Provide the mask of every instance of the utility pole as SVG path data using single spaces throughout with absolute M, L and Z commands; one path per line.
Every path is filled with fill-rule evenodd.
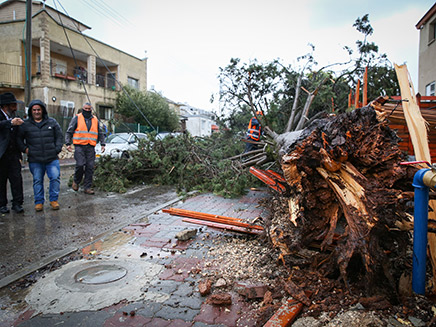
M 32 17 L 32 0 L 26 0 L 26 28 L 25 51 L 25 79 L 26 77 L 25 84 L 25 107 L 30 103 L 31 95 L 31 75 L 32 53 L 32 36 L 31 29 L 32 21 L 31 23 Z

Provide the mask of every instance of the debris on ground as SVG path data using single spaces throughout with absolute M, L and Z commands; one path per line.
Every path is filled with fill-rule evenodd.
M 412 263 L 412 240 L 410 229 L 401 229 L 397 226 L 410 224 L 413 195 L 412 181 L 416 168 L 399 165 L 406 157 L 398 147 L 398 138 L 382 115 L 369 108 L 362 108 L 344 114 L 315 121 L 301 133 L 297 141 L 288 147 L 282 162 L 283 172 L 287 182 L 287 192 L 276 192 L 272 198 L 264 201 L 263 205 L 270 209 L 271 215 L 269 220 L 264 217 L 265 236 L 226 237 L 215 247 L 210 249 L 211 261 L 203 270 L 204 277 L 215 281 L 219 278 L 226 279 L 228 290 L 240 288 L 241 282 L 259 287 L 259 282 L 264 285 L 264 298 L 246 297 L 258 314 L 258 323 L 264 324 L 291 298 L 303 305 L 301 319 L 317 319 L 317 324 L 306 324 L 311 326 L 358 325 L 349 322 L 355 319 L 359 326 L 388 325 L 411 325 L 428 324 L 436 314 L 433 310 L 435 306 L 429 298 L 412 294 L 410 290 Z M 221 270 L 214 270 L 221 260 L 227 263 Z M 218 290 L 212 286 L 211 295 Z M 269 301 L 267 291 L 271 294 Z

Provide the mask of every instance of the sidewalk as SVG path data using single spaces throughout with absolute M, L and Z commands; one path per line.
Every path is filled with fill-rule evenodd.
M 147 217 L 89 245 L 80 251 L 83 258 L 68 263 L 57 270 L 48 273 L 28 289 L 9 296 L 14 299 L 9 304 L 1 303 L 0 326 L 172 326 L 258 326 L 254 315 L 256 303 L 235 291 L 235 285 L 226 285 L 218 275 L 218 269 L 210 264 L 210 258 L 221 242 L 226 239 L 232 243 L 241 238 L 249 240 L 256 237 L 183 222 L 182 217 L 174 216 L 159 211 Z M 177 203 L 172 207 L 208 213 L 251 220 L 269 215 L 264 208 L 258 205 L 259 200 L 269 197 L 267 190 L 253 191 L 238 199 L 226 199 L 210 194 L 202 194 Z M 197 229 L 197 234 L 191 240 L 183 241 L 175 239 L 176 234 L 186 229 Z M 202 296 L 198 286 L 208 280 L 212 281 L 210 294 Z M 220 297 L 227 305 L 217 304 Z M 224 260 L 219 263 L 225 266 L 230 264 Z

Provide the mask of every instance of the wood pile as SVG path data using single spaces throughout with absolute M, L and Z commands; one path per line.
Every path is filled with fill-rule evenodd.
M 315 121 L 303 131 L 299 138 L 286 152 L 280 163 L 289 188 L 289 194 L 276 199 L 277 209 L 267 227 L 269 238 L 280 253 L 279 259 L 289 270 L 291 275 L 298 276 L 315 274 L 319 277 L 342 281 L 345 291 L 357 292 L 367 296 L 380 296 L 392 303 L 399 300 L 399 283 L 403 273 L 411 271 L 411 236 L 408 231 L 400 230 L 397 226 L 410 223 L 410 204 L 413 194 L 412 180 L 417 168 L 399 165 L 407 158 L 398 146 L 399 139 L 386 120 L 387 114 L 378 112 L 369 106 L 347 113 Z M 318 293 L 316 289 L 310 289 L 308 280 L 299 279 L 301 283 L 298 287 Z M 281 204 L 285 204 L 286 210 L 279 209 Z M 300 274 L 303 269 L 308 273 Z
M 386 114 L 389 121 L 389 127 L 397 131 L 397 134 L 400 139 L 399 145 L 400 149 L 410 155 L 414 155 L 413 147 L 409 131 L 406 124 L 402 102 L 400 97 L 394 97 L 391 99 L 386 96 L 384 97 L 380 97 L 371 102 L 369 105 L 379 112 Z M 423 118 L 427 123 L 428 136 L 428 140 L 432 162 L 436 162 L 436 97 L 419 97 L 419 105 L 421 114 Z

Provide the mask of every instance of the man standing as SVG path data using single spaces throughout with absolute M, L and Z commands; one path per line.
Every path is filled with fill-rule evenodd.
M 17 101 L 13 93 L 8 92 L 0 95 L 0 213 L 3 214 L 10 212 L 7 206 L 7 180 L 9 180 L 12 196 L 12 210 L 19 214 L 24 211 L 22 206 L 23 202 L 23 188 L 21 172 L 21 154 L 16 143 L 18 125 L 23 124 L 23 119 L 14 116 L 17 109 Z
M 60 166 L 58 156 L 62 149 L 63 143 L 63 137 L 61 129 L 59 125 L 55 119 L 49 117 L 44 103 L 39 100 L 34 100 L 29 104 L 28 117 L 19 129 L 17 141 L 20 151 L 27 154 L 30 170 L 33 176 L 34 202 L 36 211 L 42 211 L 44 202 L 44 177 L 46 173 L 49 179 L 49 199 L 51 207 L 54 211 L 60 208 L 58 201 L 60 186 Z
M 244 153 L 252 151 L 256 149 L 257 149 L 257 144 L 255 143 L 260 141 L 260 137 L 263 133 L 262 131 L 262 127 L 256 116 L 254 116 L 250 119 L 249 124 L 247 129 L 246 140 L 247 140 L 246 145 L 244 152 Z M 257 111 L 256 114 L 257 116 L 261 116 L 263 115 L 262 111 Z
M 92 183 L 95 160 L 95 146 L 99 141 L 101 144 L 101 151 L 104 152 L 105 148 L 105 138 L 103 129 L 99 123 L 97 118 L 92 115 L 92 108 L 90 103 L 85 103 L 82 108 L 82 112 L 72 119 L 66 132 L 65 139 L 68 151 L 72 151 L 71 143 L 73 143 L 75 147 L 74 157 L 76 162 L 75 172 L 72 187 L 74 191 L 78 191 L 81 182 L 84 175 L 84 194 L 95 194 L 92 188 Z

